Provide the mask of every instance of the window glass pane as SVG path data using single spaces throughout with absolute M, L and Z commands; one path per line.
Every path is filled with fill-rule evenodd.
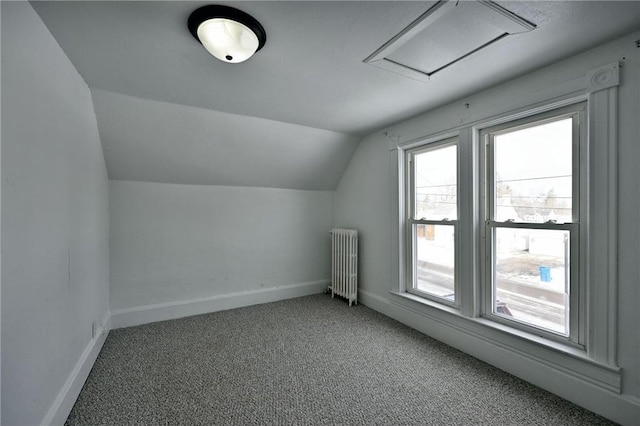
M 449 145 L 444 147 L 429 150 L 414 155 L 414 165 L 415 169 L 414 184 L 415 203 L 414 218 L 418 219 L 441 220 L 447 218 L 453 220 L 457 218 L 457 145 Z
M 572 118 L 565 119 L 499 134 L 494 137 L 495 165 L 495 212 L 494 217 L 496 221 L 506 221 L 511 219 L 517 222 L 544 222 L 550 220 L 561 222 L 572 222 Z
M 540 230 L 513 228 L 495 228 L 495 249 L 494 300 L 493 313 L 537 327 L 566 335 L 569 333 L 569 286 L 570 272 L 569 257 L 570 249 L 569 242 L 570 232 L 565 230 Z
M 431 225 L 419 224 L 414 226 L 416 261 L 416 276 L 414 280 L 414 289 L 454 301 L 454 282 L 455 250 L 454 246 L 455 236 L 455 227 L 451 225 Z

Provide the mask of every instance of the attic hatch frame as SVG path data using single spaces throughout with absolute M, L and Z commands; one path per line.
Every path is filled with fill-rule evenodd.
M 440 0 L 391 39 L 366 58 L 363 62 L 394 73 L 400 74 L 412 79 L 427 83 L 433 75 L 462 60 L 492 44 L 510 35 L 531 31 L 537 26 L 513 13 L 499 5 L 489 0 L 476 0 L 463 3 L 470 3 L 479 4 L 487 7 L 491 17 L 491 22 L 485 22 L 490 26 L 499 28 L 503 32 L 494 38 L 484 42 L 450 61 L 428 71 L 419 69 L 389 58 L 389 56 L 415 37 L 423 32 L 436 22 L 448 15 L 455 18 L 451 13 L 457 10 L 461 0 Z

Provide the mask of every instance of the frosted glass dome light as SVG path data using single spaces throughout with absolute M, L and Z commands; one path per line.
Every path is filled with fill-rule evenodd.
M 215 18 L 206 21 L 199 25 L 197 32 L 199 39 L 205 48 L 215 57 L 226 62 L 237 63 L 245 61 L 255 53 L 259 44 L 258 37 L 246 26 L 236 21 L 220 18 Z
M 199 8 L 190 15 L 188 22 L 189 29 L 193 36 L 214 56 L 222 61 L 230 63 L 239 63 L 245 61 L 264 46 L 266 39 L 266 34 L 259 22 L 249 15 L 237 9 L 226 6 L 211 5 Z

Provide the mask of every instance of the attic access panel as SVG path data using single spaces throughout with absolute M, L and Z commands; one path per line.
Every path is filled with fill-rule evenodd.
M 428 82 L 431 76 L 440 71 L 482 49 L 510 35 L 530 31 L 536 26 L 493 2 L 484 0 L 465 1 L 441 0 L 366 59 L 364 62 L 389 71 L 395 72 L 420 81 Z

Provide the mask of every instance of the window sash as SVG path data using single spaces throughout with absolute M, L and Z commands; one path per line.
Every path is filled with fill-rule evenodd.
M 584 124 L 586 119 L 585 110 L 587 104 L 583 102 L 578 104 L 556 109 L 532 116 L 510 121 L 480 131 L 480 138 L 483 142 L 484 154 L 485 183 L 484 194 L 484 214 L 485 220 L 493 220 L 495 216 L 496 195 L 495 197 L 494 142 L 495 137 L 505 134 L 550 123 L 572 117 L 572 222 L 581 222 L 581 211 L 586 211 L 586 206 L 581 201 L 581 188 L 586 194 L 586 185 L 580 173 L 581 153 L 580 144 L 585 139 L 585 131 Z M 532 224 L 537 222 L 525 222 Z
M 411 242 L 410 261 L 409 287 L 407 288 L 407 292 L 451 306 L 455 307 L 459 306 L 459 278 L 458 270 L 459 266 L 458 257 L 458 232 L 457 221 L 436 221 L 432 220 L 428 221 L 420 220 L 413 222 L 410 226 L 410 234 L 409 238 Z M 453 273 L 454 281 L 454 287 L 453 292 L 454 296 L 452 300 L 436 294 L 418 289 L 418 240 L 417 226 L 422 224 L 444 225 L 453 227 L 454 243 L 454 269 Z
M 579 238 L 579 224 L 533 224 L 508 222 L 504 223 L 487 221 L 486 228 L 488 257 L 486 272 L 487 272 L 485 289 L 486 295 L 484 302 L 483 316 L 494 321 L 537 335 L 543 335 L 547 338 L 582 348 L 584 344 L 581 338 L 579 325 L 580 317 L 580 307 L 579 264 L 580 243 Z M 500 229 L 522 229 L 564 231 L 569 231 L 569 291 L 568 334 L 564 334 L 523 321 L 516 318 L 511 319 L 494 312 L 494 303 L 497 298 L 496 287 L 497 280 L 495 264 L 497 259 L 496 252 L 496 232 Z

